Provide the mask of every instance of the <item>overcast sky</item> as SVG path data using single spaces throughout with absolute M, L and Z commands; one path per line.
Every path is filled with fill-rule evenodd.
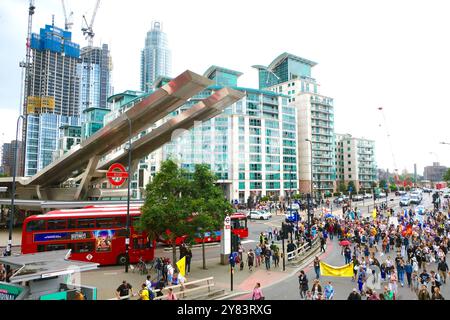
M 188 69 L 201 74 L 210 66 L 214 64 L 243 72 L 239 85 L 257 88 L 257 71 L 250 67 L 256 64 L 268 65 L 279 54 L 287 52 L 312 60 L 319 64 L 313 68 L 313 76 L 321 85 L 321 93 L 335 99 L 335 131 L 376 140 L 377 163 L 380 168 L 394 168 L 394 157 L 398 169 L 412 172 L 414 163 L 418 164 L 418 173 L 422 175 L 424 166 L 436 161 L 449 166 L 450 146 L 440 145 L 440 141 L 450 141 L 448 89 L 450 85 L 449 1 L 381 0 L 374 1 L 348 0 L 276 0 L 228 0 L 224 1 L 192 0 L 153 1 L 139 0 L 102 0 L 94 26 L 96 44 L 109 43 L 113 59 L 113 85 L 116 93 L 128 89 L 139 90 L 140 52 L 152 21 L 161 21 L 168 36 L 172 57 L 172 77 Z M 0 131 L 1 143 L 14 138 L 20 102 L 21 72 L 18 63 L 24 59 L 28 16 L 28 0 L 0 0 Z M 61 0 L 35 0 L 36 12 L 33 18 L 33 32 L 37 32 L 55 16 L 55 26 L 65 27 Z M 87 43 L 80 32 L 82 15 L 91 16 L 96 0 L 66 0 L 67 9 L 74 12 L 73 39 L 83 46 Z M 394 152 L 391 153 L 386 127 L 378 107 L 383 106 Z

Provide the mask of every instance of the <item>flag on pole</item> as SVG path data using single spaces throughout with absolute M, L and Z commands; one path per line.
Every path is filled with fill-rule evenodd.
M 181 259 L 177 262 L 176 261 L 176 265 L 178 269 L 180 274 L 184 277 L 185 275 L 186 258 L 187 257 L 184 257 Z
M 353 277 L 353 262 L 350 263 L 346 265 L 338 267 L 332 266 L 322 262 L 320 262 L 320 274 L 323 276 L 344 277 Z

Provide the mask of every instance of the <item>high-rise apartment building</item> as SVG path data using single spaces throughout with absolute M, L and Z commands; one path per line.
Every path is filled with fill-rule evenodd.
M 111 78 L 112 65 L 110 52 L 107 44 L 103 44 L 102 47 L 85 47 L 81 49 L 81 62 L 78 66 L 78 72 L 80 75 L 80 113 L 82 129 L 82 136 L 84 140 L 94 134 L 99 128 L 98 123 L 103 123 L 103 116 L 109 111 L 107 101 L 109 96 L 112 95 Z
M 192 98 L 190 102 L 179 109 L 179 113 L 189 108 L 199 100 L 226 86 L 243 92 L 247 95 L 241 100 L 226 108 L 222 114 L 205 122 L 199 123 L 186 134 L 165 145 L 162 153 L 163 159 L 172 158 L 177 159 L 183 168 L 193 171 L 196 164 L 206 163 L 216 175 L 218 182 L 223 188 L 228 199 L 237 200 L 242 203 L 247 202 L 249 197 L 256 198 L 263 196 L 282 196 L 286 197 L 289 192 L 293 192 L 298 189 L 297 179 L 297 121 L 295 108 L 288 104 L 289 96 L 265 90 L 239 87 L 237 82 L 238 78 L 242 73 L 232 70 L 216 66 L 212 66 L 205 72 L 204 76 L 214 80 L 215 84 Z
M 306 193 L 311 192 L 311 165 L 313 178 L 313 192 L 321 194 L 330 193 L 335 190 L 336 170 L 334 144 L 334 112 L 333 99 L 319 93 L 319 84 L 312 76 L 312 68 L 318 63 L 287 53 L 283 53 L 274 60 L 269 66 L 255 65 L 259 73 L 259 85 L 260 89 L 266 88 L 272 92 L 289 96 L 289 104 L 296 109 L 298 137 L 297 152 L 299 160 L 299 192 Z
M 25 142 L 25 176 L 30 176 L 50 164 L 53 158 L 53 153 L 57 150 L 60 127 L 64 125 L 79 125 L 80 107 L 80 79 L 77 71 L 77 67 L 80 61 L 80 52 L 79 45 L 71 41 L 71 33 L 51 25 L 47 25 L 40 29 L 40 34 L 32 34 L 30 44 L 32 55 L 32 59 L 29 77 L 29 85 L 26 109 L 23 113 L 27 114 Z
M 286 197 L 289 192 L 294 193 L 298 188 L 297 163 L 297 124 L 295 108 L 288 104 L 289 96 L 265 90 L 239 87 L 237 82 L 240 72 L 212 65 L 203 75 L 215 81 L 214 85 L 209 87 L 194 97 L 187 103 L 161 121 L 163 122 L 190 108 L 199 101 L 224 87 L 228 87 L 245 92 L 246 97 L 226 108 L 222 114 L 207 121 L 198 123 L 191 129 L 141 160 L 132 180 L 132 189 L 133 197 L 143 197 L 143 191 L 150 178 L 159 170 L 160 162 L 169 158 L 176 160 L 185 169 L 193 172 L 196 164 L 206 163 L 215 174 L 228 199 L 237 200 L 242 203 L 247 202 L 250 196 L 254 199 L 265 195 Z M 141 92 L 127 91 L 109 98 L 112 104 L 110 113 L 105 118 L 105 124 L 114 119 L 135 102 L 150 94 Z M 168 79 L 161 76 L 157 81 L 156 88 L 164 85 Z
M 343 182 L 347 185 L 352 180 L 358 192 L 360 189 L 371 190 L 373 183 L 378 181 L 378 173 L 375 155 L 375 141 L 362 138 L 353 137 L 349 134 L 336 134 L 336 142 L 335 146 L 337 171 L 337 180 Z
M 151 29 L 147 34 L 145 41 L 145 47 L 141 53 L 141 66 L 140 83 L 141 91 L 150 92 L 157 78 L 161 76 L 171 76 L 171 53 L 168 47 L 167 35 L 162 30 L 161 22 L 154 22 Z
M 23 146 L 22 142 L 14 140 L 9 143 L 4 143 L 2 147 L 2 160 L 1 165 L 3 168 L 3 173 L 9 176 L 13 176 L 14 164 L 14 153 L 18 147 L 17 156 L 17 161 L 16 174 L 18 175 L 22 170 L 23 161 L 22 160 L 23 154 L 22 150 Z
M 112 65 L 110 52 L 107 44 L 103 44 L 101 48 L 88 46 L 81 49 L 81 63 L 78 65 L 80 77 L 80 114 L 82 126 L 82 138 L 86 139 L 101 128 L 100 123 L 103 123 L 103 116 L 109 112 L 107 101 L 108 97 L 112 95 L 111 77 Z

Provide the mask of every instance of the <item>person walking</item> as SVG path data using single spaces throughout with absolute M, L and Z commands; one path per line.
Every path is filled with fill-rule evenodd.
M 430 295 L 427 289 L 427 286 L 423 284 L 418 294 L 418 300 L 431 300 Z
M 398 280 L 399 280 L 402 287 L 404 286 L 404 282 L 405 266 L 403 259 L 401 258 L 397 266 L 397 270 Z
M 351 249 L 347 246 L 346 246 L 343 253 L 344 253 L 345 263 L 345 264 L 349 264 L 350 263 L 352 259 L 351 254 Z
M 443 259 L 441 259 L 438 264 L 437 269 L 439 273 L 444 284 L 446 283 L 447 275 L 449 268 L 445 260 L 445 258 Z
M 326 242 L 326 238 L 323 236 L 321 236 L 320 239 L 320 252 L 326 252 L 325 248 Z
M 247 255 L 247 264 L 248 262 L 249 271 L 252 271 L 253 266 L 255 258 L 255 255 L 252 249 L 250 249 Z
M 270 225 L 267 230 L 268 236 L 268 240 L 272 240 L 273 239 L 273 235 L 272 228 Z
M 186 274 L 188 274 L 190 273 L 192 257 L 193 256 L 192 252 L 191 247 L 187 247 L 186 250 L 186 268 Z
M 264 257 L 266 268 L 266 270 L 270 270 L 271 262 L 271 260 L 272 252 L 270 248 L 266 248 L 265 252 Z
M 317 300 L 319 299 L 319 295 L 322 295 L 322 287 L 318 279 L 315 279 L 313 285 L 311 289 L 312 296 L 312 300 Z
M 319 279 L 320 277 L 320 260 L 317 255 L 313 261 L 314 267 L 314 268 L 316 275 L 316 279 Z
M 139 300 L 150 300 L 150 296 L 149 291 L 147 288 L 147 286 L 144 282 L 144 284 L 142 284 L 142 288 L 139 293 Z
M 384 300 L 395 300 L 395 295 L 393 291 L 388 288 L 388 286 L 385 286 L 384 288 L 384 292 L 383 294 Z
M 262 250 L 259 244 L 257 244 L 255 250 L 255 254 L 256 262 L 255 266 L 258 267 L 261 265 L 261 258 Z
M 122 284 L 118 287 L 116 291 L 116 295 L 119 300 L 129 300 L 130 297 L 133 296 L 133 293 L 131 284 L 127 283 L 127 281 L 125 280 L 123 280 Z M 127 297 L 128 298 L 123 298 L 123 297 Z
M 440 292 L 440 291 L 439 287 L 435 287 L 433 293 L 431 297 L 431 300 L 445 300 L 444 298 Z
M 325 300 L 332 300 L 334 296 L 334 289 L 331 281 L 328 281 L 324 288 L 324 292 Z
M 265 300 L 265 297 L 261 289 L 261 286 L 259 282 L 258 281 L 255 286 L 252 293 L 252 300 Z
M 302 299 L 306 299 L 306 294 L 309 289 L 308 284 L 308 280 L 304 270 L 301 270 L 299 276 L 298 275 L 299 285 L 300 296 Z
M 347 299 L 348 300 L 361 300 L 361 295 L 358 293 L 356 288 L 355 287 L 349 295 Z
M 412 279 L 412 275 L 413 269 L 412 265 L 410 261 L 408 261 L 405 265 L 404 267 L 405 271 L 407 277 L 408 287 L 411 287 Z

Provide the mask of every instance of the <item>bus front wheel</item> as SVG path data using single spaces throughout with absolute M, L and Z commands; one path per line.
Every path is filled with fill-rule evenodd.
M 127 259 L 126 255 L 122 254 L 118 256 L 117 259 L 117 264 L 120 265 L 125 265 L 127 263 Z

